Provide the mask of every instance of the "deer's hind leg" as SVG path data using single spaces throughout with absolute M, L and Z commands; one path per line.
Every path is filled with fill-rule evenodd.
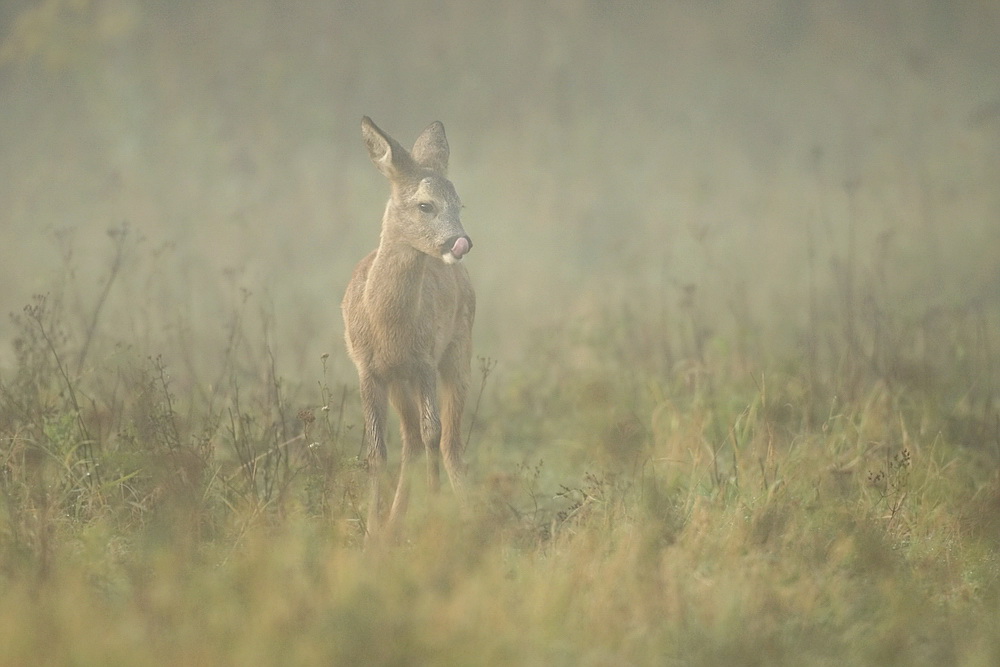
M 467 342 L 455 341 L 447 350 L 440 366 L 441 424 L 441 451 L 446 471 L 453 489 L 461 500 L 464 493 L 464 482 L 465 466 L 463 461 L 464 447 L 461 431 L 461 424 L 470 380 L 470 347 Z
M 419 394 L 420 408 L 420 426 L 421 438 L 427 453 L 427 464 L 428 486 L 431 493 L 436 493 L 440 488 L 440 464 L 441 452 L 440 445 L 442 429 L 437 399 L 437 389 L 436 374 L 434 370 L 428 369 L 422 378 Z

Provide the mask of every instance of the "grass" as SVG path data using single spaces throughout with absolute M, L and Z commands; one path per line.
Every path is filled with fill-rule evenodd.
M 832 340 L 829 361 L 790 355 L 750 360 L 719 338 L 684 339 L 687 323 L 661 331 L 658 318 L 633 316 L 624 330 L 607 317 L 587 320 L 562 343 L 540 333 L 531 353 L 505 368 L 488 358 L 478 360 L 483 387 L 469 421 L 475 500 L 462 512 L 447 494 L 431 499 L 419 490 L 400 546 L 363 552 L 365 472 L 358 459 L 357 404 L 348 378 L 332 378 L 326 357 L 317 361 L 316 404 L 294 404 L 269 346 L 238 325 L 227 336 L 225 388 L 208 389 L 195 378 L 177 376 L 163 358 L 95 336 L 103 298 L 86 314 L 69 317 L 70 285 L 37 298 L 15 317 L 17 367 L 1 379 L 0 632 L 5 664 L 827 664 L 994 664 L 1000 654 L 1000 438 L 997 408 L 988 376 L 954 377 L 954 369 L 986 368 L 983 358 L 994 330 L 985 311 L 953 319 L 946 340 L 967 338 L 973 320 L 982 346 L 926 358 L 922 375 L 895 374 L 915 350 L 883 339 L 896 329 L 875 327 L 858 312 L 850 330 L 869 342 L 850 346 L 838 329 L 808 332 Z M 658 347 L 676 335 L 673 372 L 645 362 L 639 341 Z M 896 361 L 883 364 L 863 351 L 878 349 Z
M 1000 419 L 996 250 L 997 123 L 994 4 L 965 0 L 942 14 L 932 2 L 845 3 L 625 3 L 613 13 L 600 3 L 441 3 L 430 13 L 419 0 L 361 8 L 346 2 L 165 3 L 19 0 L 0 12 L 0 196 L 3 206 L 0 312 L 15 311 L 0 332 L 0 665 L 492 664 L 615 665 L 1000 664 Z M 468 262 L 478 294 L 473 387 L 465 423 L 472 492 L 467 508 L 416 485 L 400 545 L 363 551 L 367 499 L 356 377 L 342 349 L 336 305 L 354 262 L 373 247 L 385 189 L 356 137 L 360 115 L 370 114 L 404 143 L 435 117 L 448 126 L 455 180 L 476 247 Z

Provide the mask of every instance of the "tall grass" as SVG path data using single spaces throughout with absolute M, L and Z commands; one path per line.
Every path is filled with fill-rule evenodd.
M 943 12 L 934 2 L 834 3 L 438 3 L 432 12 L 417 0 L 378 6 L 344 2 L 18 2 L 0 9 L 1 309 L 15 312 L 0 330 L 0 664 L 878 664 L 1000 664 L 1000 400 L 998 394 L 996 6 L 967 0 Z M 337 303 L 353 262 L 375 246 L 384 185 L 363 154 L 355 124 L 364 112 L 406 137 L 437 117 L 448 126 L 455 180 L 476 247 L 469 265 L 479 297 L 474 390 L 465 424 L 472 493 L 466 509 L 417 485 L 399 545 L 363 551 L 367 497 L 356 379 L 340 343 Z
M 154 351 L 114 344 L 98 334 L 102 299 L 80 314 L 69 312 L 74 286 L 65 282 L 15 315 L 17 366 L 0 379 L 2 467 L 0 506 L 0 621 L 5 664 L 397 664 L 401 663 L 520 664 L 993 664 L 1000 655 L 1000 420 L 989 362 L 997 316 L 984 309 L 941 315 L 935 338 L 901 336 L 875 282 L 860 291 L 849 338 L 840 319 L 818 319 L 802 334 L 825 342 L 827 353 L 746 357 L 751 342 L 713 337 L 680 317 L 665 329 L 658 313 L 627 303 L 627 327 L 610 311 L 579 320 L 560 343 L 541 331 L 531 354 L 505 367 L 481 360 L 484 391 L 472 426 L 474 501 L 461 513 L 448 495 L 417 502 L 400 545 L 380 552 L 363 552 L 364 471 L 359 463 L 355 398 L 318 358 L 313 389 L 289 388 L 264 336 L 230 330 L 222 388 L 177 371 Z M 684 312 L 697 309 L 697 294 L 684 293 Z

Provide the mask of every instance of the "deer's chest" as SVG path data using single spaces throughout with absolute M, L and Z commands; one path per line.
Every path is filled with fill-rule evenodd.
M 369 285 L 369 305 L 365 325 L 366 335 L 362 337 L 369 348 L 367 352 L 372 363 L 382 375 L 404 374 L 431 364 L 436 365 L 454 335 L 456 306 L 454 291 L 446 288 L 436 281 L 429 283 L 426 279 L 422 285 L 410 285 L 408 289 L 387 293 L 376 284 Z

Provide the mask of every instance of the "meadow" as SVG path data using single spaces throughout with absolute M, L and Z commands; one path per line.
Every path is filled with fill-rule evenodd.
M 619 665 L 994 665 L 1000 662 L 1000 178 L 1000 91 L 996 82 L 998 10 L 988 2 L 889 2 L 865 9 L 848 2 L 668 3 L 401 3 L 368 7 L 347 3 L 48 1 L 11 3 L 0 11 L 0 282 L 0 458 L 0 665 L 484 664 Z M 357 127 L 365 113 L 405 144 L 433 119 L 443 120 L 451 143 L 451 176 L 466 206 L 462 221 L 476 244 L 466 260 L 478 294 L 473 385 L 464 425 L 471 494 L 462 508 L 447 490 L 432 497 L 417 478 L 400 544 L 364 550 L 367 487 L 356 376 L 342 346 L 339 302 L 353 264 L 375 245 L 387 187 L 365 154 Z

